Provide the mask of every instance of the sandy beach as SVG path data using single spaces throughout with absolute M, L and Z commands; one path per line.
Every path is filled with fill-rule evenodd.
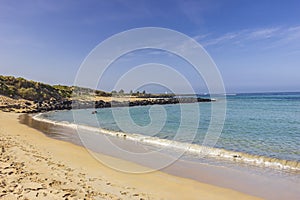
M 18 122 L 18 114 L 0 112 L 0 156 L 0 176 L 1 180 L 0 185 L 1 188 L 0 193 L 0 199 L 141 199 L 231 199 L 235 198 L 242 199 L 256 199 L 256 198 L 236 191 L 202 183 L 195 181 L 170 175 L 157 171 L 153 173 L 143 174 L 130 174 L 118 172 L 103 165 L 96 160 L 83 148 L 66 142 L 53 139 L 47 137 L 40 132 Z M 140 167 L 133 163 L 110 157 L 104 155 L 100 155 L 104 159 L 108 159 L 112 162 L 117 162 L 128 167 Z
M 255 199 L 278 200 L 300 200 L 300 11 L 300 1 L 290 1 L 286 3 L 278 1 L 209 1 L 205 0 L 123 1 L 118 0 L 62 1 L 31 1 L 5 0 L 0 3 L 0 200 L 189 200 L 249 200 Z

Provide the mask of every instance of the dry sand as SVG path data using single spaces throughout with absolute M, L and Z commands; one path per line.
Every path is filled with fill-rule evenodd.
M 129 174 L 116 171 L 103 165 L 96 160 L 82 147 L 65 142 L 49 138 L 38 131 L 18 122 L 18 114 L 0 112 L 0 199 L 99 199 L 137 199 L 141 200 L 156 199 L 224 199 L 257 199 L 233 190 L 218 187 L 183 178 L 172 176 L 159 171 L 146 174 Z M 112 162 L 117 162 L 128 167 L 139 167 L 135 164 L 103 155 L 99 155 L 104 159 L 108 159 Z

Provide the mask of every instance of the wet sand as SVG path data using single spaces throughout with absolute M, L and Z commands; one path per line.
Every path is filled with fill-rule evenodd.
M 40 132 L 18 122 L 18 114 L 0 112 L 0 181 L 0 198 L 5 199 L 109 199 L 206 199 L 256 199 L 256 198 L 236 191 L 198 182 L 193 180 L 172 176 L 158 171 L 145 174 L 129 174 L 116 171 L 103 165 L 96 160 L 82 147 L 62 141 L 52 139 L 44 135 Z M 141 166 L 130 162 L 99 154 L 102 158 L 121 165 L 125 165 L 129 168 L 140 168 Z
M 140 153 L 145 151 L 145 146 L 122 137 L 108 136 L 104 134 L 94 134 L 91 132 L 78 132 L 67 124 L 63 125 L 55 123 L 48 123 L 44 121 L 34 120 L 28 115 L 20 115 L 21 122 L 42 132 L 47 136 L 56 139 L 70 142 L 74 144 L 83 146 L 83 144 L 90 149 L 89 154 L 104 164 L 115 169 L 129 171 L 136 170 L 135 172 L 140 170 L 157 169 L 163 172 L 173 175 L 220 187 L 227 188 L 247 194 L 264 198 L 265 199 L 300 199 L 299 187 L 300 183 L 298 179 L 299 175 L 288 172 L 283 175 L 277 176 L 283 173 L 282 171 L 274 171 L 267 169 L 245 165 L 241 165 L 238 163 L 231 163 L 229 166 L 223 163 L 220 166 L 215 164 L 220 160 L 211 160 L 213 165 L 207 164 L 207 160 L 203 163 L 199 162 L 197 158 L 193 160 L 178 159 L 170 165 L 165 165 L 160 169 L 162 157 L 164 161 L 175 161 L 174 158 L 167 154 L 160 155 L 158 158 L 154 157 L 147 157 Z M 138 169 L 128 165 L 121 165 L 117 162 L 113 162 L 100 156 L 104 154 L 116 158 L 123 159 L 142 166 L 146 166 L 146 168 Z M 134 152 L 138 154 L 126 154 L 126 152 Z M 95 154 L 94 152 L 100 153 Z

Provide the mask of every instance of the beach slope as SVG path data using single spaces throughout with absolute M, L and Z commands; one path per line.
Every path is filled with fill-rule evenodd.
M 77 146 L 70 143 L 49 138 L 36 130 L 19 123 L 18 118 L 19 114 L 0 112 L 0 199 L 91 199 L 138 199 L 140 200 L 157 199 L 256 199 L 257 198 L 236 191 L 202 183 L 187 179 L 169 175 L 158 171 L 153 173 L 141 174 L 129 174 L 116 171 L 103 165 L 92 157 L 83 147 Z M 103 155 L 99 155 L 104 159 L 134 168 L 136 164 Z

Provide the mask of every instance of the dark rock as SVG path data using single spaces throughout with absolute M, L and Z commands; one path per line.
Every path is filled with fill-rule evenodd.
M 25 102 L 25 105 L 29 106 L 33 105 L 29 102 Z

